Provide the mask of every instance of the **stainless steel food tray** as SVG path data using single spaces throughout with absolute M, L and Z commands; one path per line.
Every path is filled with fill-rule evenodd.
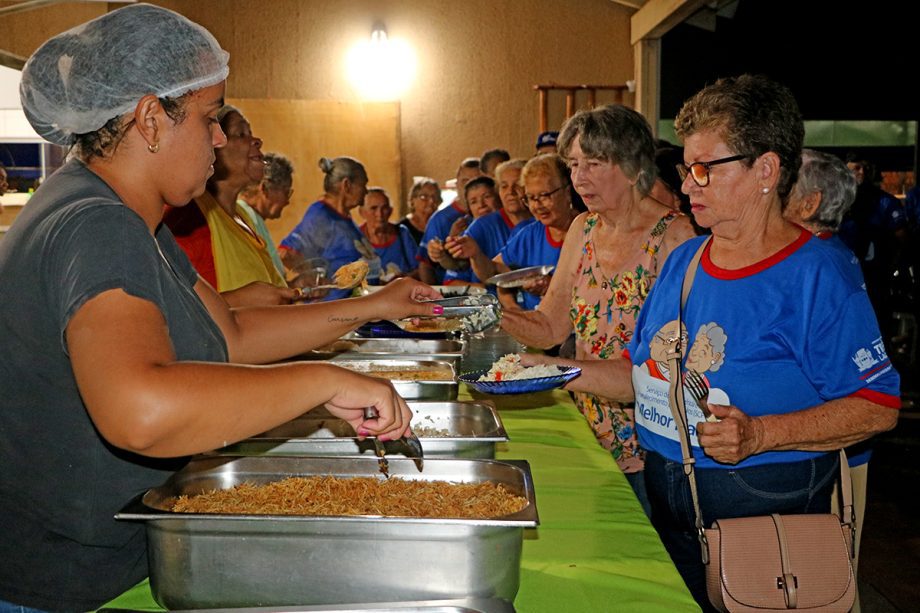
M 442 519 L 370 516 L 275 516 L 172 513 L 166 510 L 172 497 L 231 487 L 243 482 L 265 483 L 291 476 L 331 475 L 341 477 L 370 476 L 380 478 L 376 458 L 236 457 L 197 457 L 160 487 L 152 489 L 117 514 L 116 519 L 146 521 L 151 591 L 158 603 L 170 609 L 258 607 L 462 598 L 499 598 L 512 603 L 519 587 L 523 529 L 539 524 L 530 467 L 525 461 L 433 459 L 427 461 L 421 474 L 410 459 L 390 459 L 390 475 L 412 480 L 444 480 L 456 482 L 498 481 L 529 502 L 519 513 L 493 519 Z
M 418 435 L 426 458 L 443 457 L 491 459 L 495 457 L 495 444 L 509 440 L 498 412 L 489 404 L 478 402 L 408 402 L 414 415 L 413 426 L 417 428 L 430 428 L 447 431 L 445 436 L 425 435 L 424 430 Z M 267 432 L 221 449 L 214 453 L 226 455 L 294 455 L 337 456 L 374 455 L 373 441 L 369 439 L 359 441 L 350 425 L 322 411 L 315 410 Z
M 407 380 L 391 379 L 396 390 L 405 400 L 449 401 L 456 400 L 460 386 L 456 378 L 456 368 L 447 362 L 438 360 L 384 359 L 374 359 L 350 360 L 332 361 L 335 365 L 359 372 L 393 369 L 400 370 L 431 370 L 439 372 L 449 371 L 450 380 Z
M 313 359 L 337 361 L 342 360 L 391 359 L 448 361 L 457 372 L 463 351 L 463 341 L 401 338 L 349 338 L 333 343 L 331 347 L 340 349 L 328 351 L 314 350 L 301 355 L 297 359 Z

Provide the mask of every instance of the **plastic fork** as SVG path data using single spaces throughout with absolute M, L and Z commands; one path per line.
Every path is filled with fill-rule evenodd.
M 689 370 L 685 372 L 684 381 L 684 385 L 699 406 L 707 420 L 713 415 L 708 407 L 709 385 L 701 374 L 693 370 Z

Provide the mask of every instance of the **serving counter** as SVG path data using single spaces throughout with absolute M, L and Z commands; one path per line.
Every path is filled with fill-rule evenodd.
M 540 520 L 539 528 L 525 530 L 520 587 L 513 606 L 519 613 L 628 611 L 659 612 L 699 611 L 612 457 L 595 442 L 593 435 L 566 392 L 558 390 L 517 396 L 482 396 L 461 386 L 460 399 L 492 400 L 498 408 L 511 441 L 497 445 L 497 459 L 527 459 L 531 466 Z M 107 607 L 159 611 L 146 581 L 109 603 Z

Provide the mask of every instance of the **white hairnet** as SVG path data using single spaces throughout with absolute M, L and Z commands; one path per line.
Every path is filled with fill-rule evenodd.
M 20 91 L 23 110 L 35 131 L 50 142 L 66 146 L 73 143 L 75 135 L 97 131 L 110 120 L 133 110 L 141 97 L 150 93 L 160 97 L 174 97 L 222 82 L 228 75 L 228 54 L 207 30 L 175 12 L 148 4 L 135 4 L 109 13 L 58 35 L 45 42 L 28 60 L 23 70 Z

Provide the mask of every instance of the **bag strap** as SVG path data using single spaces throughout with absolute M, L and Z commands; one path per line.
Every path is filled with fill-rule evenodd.
M 771 517 L 774 523 L 777 535 L 781 557 L 782 583 L 782 587 L 787 609 L 793 609 L 797 608 L 796 578 L 793 573 L 783 521 L 781 515 L 773 513 Z
M 667 357 L 669 368 L 669 405 L 679 433 L 683 468 L 689 480 L 695 516 L 695 526 L 701 546 L 701 553 L 704 565 L 709 563 L 708 541 L 705 534 L 699 502 L 694 469 L 695 460 L 692 451 L 686 414 L 681 367 L 683 354 L 683 331 L 682 310 L 692 287 L 698 265 L 706 246 L 711 242 L 711 235 L 700 246 L 690 261 L 682 283 L 677 319 L 676 334 L 668 340 L 669 346 Z
M 693 456 L 683 388 L 682 368 L 683 347 L 681 342 L 683 325 L 682 312 L 692 288 L 701 257 L 712 239 L 711 234 L 699 247 L 690 261 L 682 282 L 677 319 L 677 332 L 674 338 L 668 339 L 669 349 L 667 356 L 669 367 L 669 405 L 679 433 L 683 467 L 689 481 L 695 517 L 695 527 L 701 547 L 701 556 L 704 564 L 709 564 L 709 553 L 708 542 L 703 525 L 694 468 L 695 460 Z M 851 527 L 851 558 L 855 553 L 855 545 L 856 523 L 853 505 L 852 485 L 845 453 L 842 448 L 839 453 L 840 457 L 841 524 Z

